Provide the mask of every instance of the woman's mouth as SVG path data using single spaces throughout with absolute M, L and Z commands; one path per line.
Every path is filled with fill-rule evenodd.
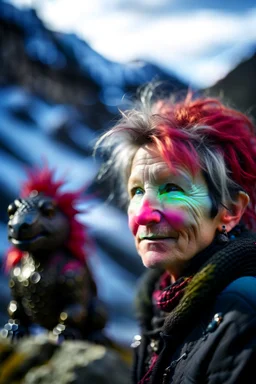
M 142 236 L 139 238 L 141 242 L 142 241 L 144 240 L 153 241 L 170 240 L 175 240 L 177 237 L 172 236 L 160 235 L 150 235 L 146 236 Z

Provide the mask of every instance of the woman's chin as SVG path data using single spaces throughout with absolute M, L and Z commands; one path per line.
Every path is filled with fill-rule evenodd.
M 176 241 L 172 240 L 165 240 L 161 241 L 145 241 L 141 242 L 139 246 L 138 251 L 142 259 L 144 266 L 148 268 L 155 268 L 159 267 L 164 268 L 168 265 L 168 261 L 176 246 Z
M 143 263 L 146 268 L 165 268 L 165 267 L 167 263 L 167 256 L 165 253 L 161 253 L 154 251 L 147 251 L 146 253 L 141 256 L 142 260 Z

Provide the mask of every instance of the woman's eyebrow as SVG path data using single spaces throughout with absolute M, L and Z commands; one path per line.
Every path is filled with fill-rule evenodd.
M 156 184 L 168 183 L 172 183 L 172 182 L 184 185 L 188 188 L 191 188 L 194 183 L 193 179 L 186 172 L 182 170 L 178 169 L 176 173 L 172 172 L 172 170 L 166 170 L 166 168 L 160 166 L 152 171 L 150 179 Z M 133 172 L 130 176 L 127 183 L 127 188 L 129 189 L 136 185 L 141 184 L 142 182 L 142 175 L 138 172 Z
M 127 187 L 129 189 L 133 187 L 138 184 L 141 184 L 141 180 L 137 175 L 133 175 L 135 176 L 131 176 L 128 180 Z
M 194 183 L 191 177 L 184 172 L 179 170 L 175 173 L 170 170 L 170 172 L 167 172 L 163 173 L 160 177 L 159 172 L 155 172 L 153 176 L 155 180 L 155 181 L 159 181 L 161 183 L 173 183 L 171 182 L 180 183 L 181 183 L 187 186 L 185 187 L 191 188 Z
M 177 180 L 177 182 L 182 182 L 180 183 L 186 184 L 187 187 L 191 188 L 194 183 L 192 179 L 193 178 L 191 178 L 187 175 L 184 173 L 179 173 L 172 178 L 175 180 Z

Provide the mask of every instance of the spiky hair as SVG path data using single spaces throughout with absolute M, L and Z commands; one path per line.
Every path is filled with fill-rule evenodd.
M 202 170 L 210 191 L 215 200 L 216 208 L 221 203 L 228 203 L 233 202 L 236 195 L 239 190 L 245 191 L 250 197 L 250 202 L 244 214 L 243 221 L 251 228 L 256 218 L 256 139 L 255 132 L 252 122 L 243 114 L 224 105 L 218 99 L 206 97 L 195 98 L 191 92 L 181 99 L 175 100 L 171 97 L 163 97 L 157 98 L 153 88 L 150 84 L 144 90 L 139 101 L 131 109 L 121 113 L 122 117 L 113 128 L 101 136 L 96 144 L 96 150 L 101 149 L 103 153 L 109 155 L 99 174 L 99 179 L 110 173 L 115 175 L 124 187 L 121 191 L 122 199 L 127 199 L 127 182 L 129 177 L 134 156 L 139 147 L 148 144 L 153 144 L 172 169 L 174 164 L 178 164 L 188 168 L 194 175 L 197 170 Z
M 20 194 L 22 198 L 28 198 L 34 190 L 47 196 L 53 198 L 61 212 L 68 218 L 70 227 L 69 236 L 65 245 L 77 259 L 84 263 L 86 262 L 87 254 L 85 245 L 92 245 L 91 240 L 89 236 L 87 227 L 76 219 L 77 214 L 82 213 L 75 206 L 82 197 L 83 189 L 73 192 L 61 192 L 61 187 L 65 184 L 65 180 L 61 179 L 57 181 L 54 180 L 54 171 L 50 170 L 46 165 L 42 168 L 37 168 L 27 171 L 28 178 L 22 185 Z M 8 251 L 6 264 L 8 269 L 19 261 L 22 258 L 23 252 L 13 247 Z

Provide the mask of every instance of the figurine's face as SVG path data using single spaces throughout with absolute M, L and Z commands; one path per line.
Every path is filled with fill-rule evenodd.
M 40 194 L 24 199 L 16 199 L 13 203 L 9 205 L 8 210 L 9 219 L 8 226 L 8 238 L 11 243 L 20 250 L 33 252 L 47 250 L 52 250 L 58 247 L 66 241 L 68 237 L 69 227 L 68 219 L 60 212 L 53 199 Z
M 128 185 L 130 200 L 128 211 L 129 221 L 129 226 L 134 236 L 136 247 L 145 267 L 162 267 L 169 271 L 174 280 L 179 277 L 188 261 L 212 242 L 220 222 L 220 217 L 218 213 L 215 218 L 210 218 L 211 202 L 207 185 L 200 171 L 194 176 L 188 169 L 174 166 L 174 173 L 153 146 L 146 146 L 139 149 L 134 158 Z

